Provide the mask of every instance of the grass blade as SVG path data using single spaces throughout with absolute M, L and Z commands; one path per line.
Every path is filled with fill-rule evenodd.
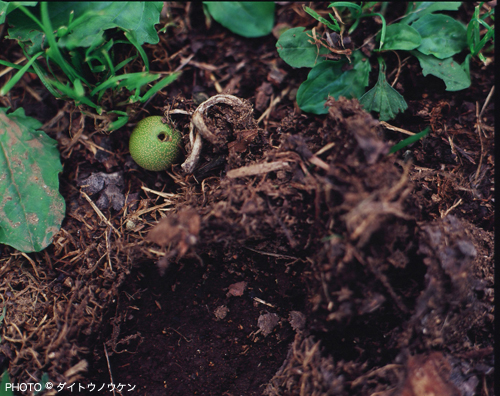
M 142 104 L 148 100 L 159 91 L 174 81 L 180 76 L 181 72 L 175 72 L 170 75 L 162 79 L 158 82 L 139 99 Z
M 31 66 L 36 61 L 37 57 L 43 54 L 43 52 L 39 52 L 28 61 L 26 65 L 25 65 L 6 83 L 0 90 L 0 96 L 2 96 L 8 93 L 13 86 L 17 83 Z
M 388 154 L 392 154 L 401 149 L 415 142 L 429 134 L 430 130 L 429 126 L 422 131 L 416 134 L 411 136 L 396 144 L 391 147 Z

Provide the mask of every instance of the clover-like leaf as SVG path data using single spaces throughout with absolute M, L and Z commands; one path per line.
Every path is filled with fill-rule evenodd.
M 319 55 L 330 52 L 325 47 L 321 46 L 319 50 L 316 45 L 312 44 L 311 31 L 307 30 L 303 27 L 299 27 L 289 29 L 282 34 L 276 44 L 277 50 L 280 57 L 291 66 L 296 68 L 305 67 L 313 67 L 317 64 L 325 60 L 325 58 Z
M 301 110 L 315 114 L 325 114 L 329 111 L 324 105 L 329 95 L 337 99 L 341 96 L 348 98 L 358 98 L 363 94 L 368 83 L 369 75 L 371 68 L 370 64 L 362 53 L 359 50 L 354 52 L 351 58 L 351 66 L 347 60 L 333 61 L 324 61 L 320 63 L 311 70 L 306 80 L 300 86 L 297 93 L 297 103 Z
M 65 202 L 59 191 L 59 184 L 58 175 L 62 170 L 59 153 L 56 146 L 57 142 L 40 130 L 41 123 L 33 118 L 26 116 L 22 107 L 7 115 L 6 108 L 0 108 L 0 242 L 11 246 L 23 252 L 41 251 L 52 242 L 52 238 L 59 230 L 65 214 Z
M 385 121 L 395 118 L 398 112 L 402 112 L 408 108 L 408 106 L 403 96 L 392 87 L 387 81 L 383 67 L 380 67 L 378 80 L 375 86 L 364 94 L 359 100 L 360 103 L 366 111 L 375 111 L 380 113 L 379 118 L 380 120 Z

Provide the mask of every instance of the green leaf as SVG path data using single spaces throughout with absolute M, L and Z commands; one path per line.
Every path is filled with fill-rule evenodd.
M 26 72 L 36 60 L 37 57 L 43 53 L 40 52 L 31 59 L 29 60 L 27 64 L 22 67 L 8 82 L 0 89 L 0 96 L 2 96 L 8 93 L 13 86 L 19 81 Z
M 65 46 L 70 49 L 78 47 L 88 47 L 97 39 L 102 39 L 103 31 L 114 28 L 118 28 L 132 33 L 140 46 L 145 43 L 157 44 L 159 39 L 156 31 L 154 25 L 159 23 L 160 14 L 163 4 L 162 2 L 69 2 L 73 6 L 66 9 L 65 16 L 68 15 L 71 10 L 75 10 L 75 16 L 76 20 L 70 26 L 72 32 L 60 40 L 60 46 Z M 66 2 L 56 4 L 66 5 Z M 82 3 L 82 10 L 78 9 Z M 95 7 L 100 4 L 101 6 Z
M 403 96 L 392 87 L 386 80 L 385 72 L 384 72 L 383 67 L 380 67 L 378 79 L 376 85 L 362 96 L 359 100 L 360 103 L 367 112 L 372 111 L 380 112 L 379 119 L 385 121 L 395 118 L 398 112 L 402 112 L 408 108 L 408 106 Z
M 429 74 L 433 75 L 441 79 L 445 82 L 447 91 L 459 91 L 468 88 L 471 84 L 470 75 L 467 74 L 468 66 L 468 60 L 466 57 L 466 62 L 462 65 L 450 58 L 442 60 L 430 55 L 425 55 L 417 51 L 410 51 L 412 55 L 416 56 L 418 59 L 422 68 L 423 75 L 426 76 Z
M 388 26 L 386 31 L 385 42 L 383 45 L 382 50 L 411 50 L 416 48 L 420 46 L 422 39 L 419 33 L 414 28 L 402 23 L 399 23 Z
M 409 24 L 414 21 L 428 14 L 439 11 L 456 11 L 461 6 L 461 2 L 435 2 L 432 1 L 428 2 L 410 2 L 406 13 L 409 15 L 402 19 L 401 23 Z
M 145 70 L 149 73 L 149 61 L 147 56 L 142 46 L 137 39 L 133 31 L 126 31 L 124 34 L 127 39 L 129 40 L 132 45 L 134 45 L 139 53 L 140 54 L 145 66 Z
M 81 103 L 85 104 L 96 109 L 96 112 L 100 113 L 102 110 L 102 108 L 94 103 L 88 98 L 85 96 L 80 96 L 78 92 L 79 88 L 75 89 L 56 80 L 46 78 L 46 84 L 50 84 L 52 90 L 56 89 L 62 92 L 62 95 L 57 92 L 57 97 L 64 97 L 73 99 L 76 103 L 77 106 Z
M 179 71 L 180 72 L 175 72 L 165 77 L 158 82 L 141 97 L 140 100 L 141 103 L 145 103 L 147 101 L 155 94 L 177 79 L 180 76 L 181 72 Z
M 418 133 L 407 138 L 391 147 L 388 154 L 392 154 L 397 151 L 419 140 L 429 134 L 430 130 L 429 126 L 422 131 Z
M 330 29 L 336 32 L 340 32 L 340 26 L 339 26 L 337 21 L 332 17 L 331 18 L 334 23 L 334 24 L 330 23 L 329 21 L 322 17 L 320 15 L 310 8 L 306 6 L 303 6 L 304 11 L 305 11 L 311 16 L 318 21 L 322 23 Z
M 97 86 L 91 93 L 92 96 L 99 92 L 102 92 L 107 89 L 110 88 L 118 89 L 123 87 L 131 91 L 142 88 L 145 85 L 149 83 L 159 79 L 161 76 L 158 74 L 152 74 L 144 72 L 139 72 L 135 73 L 131 73 L 118 76 L 112 77 Z
M 494 37 L 494 29 L 487 24 L 484 20 L 486 16 L 486 14 L 480 18 L 480 9 L 479 11 L 480 6 L 476 6 L 473 16 L 467 27 L 467 43 L 471 52 L 472 56 L 478 56 L 483 63 L 487 62 L 484 56 L 480 52 L 489 40 Z M 481 32 L 481 26 L 487 29 L 482 39 L 480 38 Z M 490 11 L 490 12 L 494 12 L 494 9 Z
M 335 61 L 326 61 L 322 62 L 313 68 L 308 75 L 307 80 L 302 83 L 297 92 L 297 103 L 303 111 L 315 114 L 325 114 L 329 111 L 324 105 L 328 95 L 337 99 L 341 96 L 348 98 L 358 98 L 362 96 L 368 83 L 369 73 L 371 69 L 370 64 L 365 57 L 360 51 L 355 51 L 352 56 L 350 65 L 347 60 Z M 352 70 L 344 70 L 347 66 L 352 66 Z
M 335 7 L 347 7 L 351 9 L 354 9 L 354 11 L 351 10 L 353 18 L 358 18 L 362 13 L 362 7 L 354 3 L 341 1 L 339 2 L 334 2 L 330 4 L 329 4 L 328 8 Z
M 59 230 L 65 215 L 65 202 L 59 191 L 59 184 L 58 175 L 62 170 L 59 153 L 57 149 L 57 142 L 39 130 L 41 123 L 36 119 L 26 116 L 22 107 L 7 115 L 5 108 L 0 108 L 0 164 L 0 232 L 0 242 L 11 246 L 23 252 L 41 251 L 51 243 L 52 238 Z
M 36 396 L 41 393 L 48 388 L 46 386 L 50 379 L 48 373 L 44 372 L 42 375 L 42 376 L 39 383 L 40 385 L 40 390 L 34 392 L 34 396 Z
M 1 377 L 0 386 L 0 396 L 14 396 L 14 395 L 10 387 L 9 386 L 9 390 L 7 390 L 7 384 L 11 384 L 10 377 L 7 370 L 5 371 L 4 371 Z
M 311 68 L 325 60 L 325 58 L 320 56 L 322 54 L 326 54 L 329 52 L 327 48 L 321 46 L 318 52 L 317 45 L 311 44 L 312 38 L 312 32 L 302 27 L 289 29 L 282 34 L 276 44 L 277 50 L 280 57 L 291 66 L 296 68 L 305 67 Z
M 128 122 L 129 118 L 128 116 L 120 116 L 122 117 L 118 117 L 115 121 L 111 122 L 107 128 L 107 131 L 112 132 L 110 131 L 114 131 L 124 126 Z
M 248 38 L 255 37 L 260 37 L 268 35 L 272 31 L 274 24 L 274 14 L 275 6 L 274 2 L 203 2 L 213 19 L 234 33 Z
M 421 45 L 416 49 L 426 55 L 433 55 L 438 58 L 443 59 L 448 58 L 462 51 L 467 45 L 467 31 L 463 24 L 448 16 L 440 14 L 428 14 L 419 19 L 411 25 L 419 33 L 422 38 Z
M 35 6 L 39 3 L 36 1 L 12 2 L 10 2 L 0 1 L 0 25 L 4 23 L 5 21 L 6 15 L 13 11 L 21 5 L 26 6 Z
M 113 28 L 119 28 L 126 31 L 134 32 L 134 36 L 140 44 L 146 43 L 155 44 L 160 41 L 154 27 L 159 21 L 160 14 L 163 4 L 162 2 L 48 2 L 48 14 L 54 31 L 58 31 L 62 27 L 69 28 L 69 33 L 58 40 L 58 47 L 72 49 L 79 47 L 89 47 L 96 43 L 102 43 L 104 31 Z M 9 15 L 9 38 L 18 40 L 26 45 L 27 52 L 31 55 L 36 51 L 41 49 L 44 33 L 36 23 L 25 15 L 21 10 L 16 10 Z M 40 19 L 39 7 L 32 13 Z M 70 15 L 74 10 L 74 20 L 69 25 Z

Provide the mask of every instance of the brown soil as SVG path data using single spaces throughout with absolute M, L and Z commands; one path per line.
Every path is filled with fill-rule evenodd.
M 1 331 L 0 373 L 7 369 L 14 382 L 37 382 L 45 372 L 54 383 L 75 383 L 75 388 L 58 393 L 64 395 L 95 383 L 82 394 L 111 394 L 104 384 L 123 384 L 122 395 L 429 395 L 493 395 L 493 360 L 494 104 L 486 99 L 492 90 L 494 63 L 485 66 L 476 59 L 471 62 L 472 87 L 461 92 L 448 92 L 436 77 L 423 77 L 418 62 L 410 57 L 400 70 L 397 86 L 410 107 L 389 124 L 417 133 L 430 125 L 430 135 L 394 155 L 387 155 L 389 146 L 407 136 L 382 127 L 376 119 L 362 110 L 357 100 L 328 100 L 329 115 L 317 116 L 300 112 L 293 96 L 309 70 L 289 68 L 277 55 L 274 36 L 245 40 L 214 22 L 207 32 L 201 3 L 171 5 L 168 17 L 176 22 L 155 46 L 146 46 L 153 70 L 173 71 L 182 65 L 182 76 L 143 108 L 136 107 L 130 124 L 109 135 L 100 133 L 104 121 L 83 115 L 80 108 L 52 98 L 38 81 L 23 80 L 0 104 L 18 108 L 45 123 L 43 129 L 59 143 L 64 170 L 60 187 L 67 204 L 67 216 L 53 244 L 41 253 L 23 255 L 8 246 L 0 246 L 0 309 L 7 307 Z M 147 114 L 165 114 L 183 134 L 187 148 L 190 118 L 173 110 L 194 111 L 200 102 L 222 92 L 244 99 L 240 107 L 220 103 L 209 108 L 204 119 L 210 130 L 225 132 L 223 141 L 206 142 L 195 174 L 186 176 L 178 163 L 170 172 L 149 172 L 137 167 L 128 153 L 128 139 L 135 123 Z M 313 27 L 297 2 L 277 5 L 277 23 Z M 355 44 L 376 33 L 378 25 L 366 17 L 352 38 Z M 9 60 L 21 57 L 16 43 L 0 42 L 1 53 Z M 473 13 L 472 3 L 452 15 L 465 22 Z M 398 67 L 397 57 L 386 59 L 391 83 Z M 386 17 L 389 21 L 402 13 L 396 4 Z M 374 69 L 369 85 L 373 85 L 378 71 Z

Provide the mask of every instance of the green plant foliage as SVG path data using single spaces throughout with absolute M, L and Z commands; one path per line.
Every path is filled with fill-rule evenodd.
M 322 46 L 318 49 L 316 45 L 312 44 L 312 32 L 302 27 L 297 27 L 285 31 L 280 37 L 276 45 L 279 56 L 292 67 L 307 67 L 312 68 L 317 64 L 325 60 L 325 58 L 319 55 L 330 53 L 328 49 Z
M 459 91 L 468 88 L 471 84 L 469 69 L 469 56 L 467 57 L 462 65 L 450 58 L 442 60 L 430 55 L 425 55 L 417 51 L 411 51 L 411 54 L 418 58 L 424 76 L 431 74 L 443 80 L 446 85 L 446 91 Z
M 42 375 L 42 376 L 39 383 L 41 386 L 40 385 L 40 390 L 34 392 L 34 396 L 36 396 L 39 394 L 44 392 L 45 389 L 46 391 L 46 387 L 47 381 L 48 383 L 50 379 L 47 372 L 46 374 L 45 371 Z
M 471 56 L 478 56 L 481 61 L 486 64 L 486 59 L 481 52 L 486 44 L 490 39 L 494 42 L 494 29 L 483 20 L 490 16 L 494 21 L 494 9 L 484 15 L 480 17 L 480 6 L 476 6 L 473 16 L 467 27 L 467 44 L 470 50 Z M 481 39 L 481 29 L 486 27 L 486 32 Z
M 6 113 L 7 109 L 0 107 L 0 175 L 0 197 L 0 242 L 11 246 L 23 252 L 39 252 L 50 244 L 53 236 L 58 232 L 65 214 L 65 202 L 59 191 L 59 184 L 58 175 L 62 168 L 56 142 L 39 129 L 42 123 L 25 115 L 24 109 L 20 108 L 10 114 Z
M 7 391 L 7 384 L 10 383 L 10 377 L 7 371 L 4 371 L 1 377 L 0 386 L 0 396 L 15 396 L 10 388 Z
M 313 68 L 309 74 L 306 81 L 299 87 L 297 94 L 297 103 L 301 110 L 315 114 L 325 114 L 329 111 L 324 105 L 329 95 L 337 99 L 341 96 L 348 98 L 358 98 L 363 94 L 368 83 L 369 75 L 371 68 L 370 64 L 360 51 L 355 51 L 352 56 L 352 68 L 344 72 L 344 68 L 350 64 L 346 59 L 338 61 L 324 61 Z
M 7 384 L 11 383 L 10 379 L 10 375 L 9 377 L 8 371 L 4 371 L 0 379 L 0 396 L 14 396 L 14 393 L 13 393 L 11 388 L 7 389 Z M 40 387 L 36 386 L 36 388 L 40 390 L 33 392 L 34 396 L 36 396 L 40 394 L 45 390 L 46 390 L 46 384 L 49 380 L 48 374 L 47 373 L 43 373 L 40 382 Z
M 427 128 L 420 132 L 407 138 L 391 147 L 388 154 L 392 154 L 397 151 L 421 139 L 427 135 L 428 135 L 430 131 L 430 130 L 429 126 Z
M 416 49 L 426 55 L 433 55 L 440 59 L 448 58 L 462 51 L 467 45 L 467 34 L 466 29 L 463 24 L 448 16 L 440 14 L 427 14 L 413 23 L 412 27 L 419 33 L 422 38 L 421 45 Z
M 341 29 L 334 17 L 330 14 L 329 15 L 333 22 L 333 24 L 324 18 L 320 16 L 320 15 L 310 8 L 306 6 L 303 6 L 304 10 L 310 15 L 318 21 L 322 23 L 332 30 L 336 32 L 340 32 Z
M 249 38 L 266 36 L 271 33 L 274 25 L 274 14 L 275 6 L 274 2 L 203 2 L 213 19 L 234 33 Z
M 110 29 L 117 28 L 132 33 L 140 44 L 146 43 L 155 44 L 159 41 L 154 25 L 159 23 L 159 18 L 163 3 L 159 2 L 48 2 L 48 12 L 52 26 L 61 36 L 57 42 L 58 46 L 70 50 L 80 47 L 89 47 L 101 44 L 105 41 L 104 32 Z M 9 38 L 18 40 L 20 43 L 24 43 L 26 52 L 31 55 L 41 50 L 41 44 L 45 33 L 37 23 L 31 19 L 26 17 L 25 13 L 18 9 L 9 15 Z M 32 14 L 40 19 L 39 9 L 35 9 Z
M 461 2 L 437 2 L 431 1 L 429 2 L 409 2 L 407 12 L 406 11 L 407 16 L 403 18 L 401 22 L 408 24 L 428 14 L 439 11 L 454 11 L 458 10 L 461 5 Z
M 330 4 L 342 18 L 349 35 L 355 30 L 361 18 L 378 16 L 382 22 L 381 30 L 376 36 L 379 43 L 376 53 L 382 54 L 387 51 L 407 51 L 418 58 L 424 75 L 432 74 L 443 80 L 448 91 L 464 90 L 470 86 L 469 55 L 461 66 L 451 58 L 469 47 L 472 56 L 477 56 L 485 63 L 486 59 L 480 52 L 489 40 L 493 40 L 494 29 L 484 21 L 488 16 L 494 20 L 494 9 L 480 16 L 482 3 L 478 6 L 467 28 L 460 22 L 447 15 L 433 13 L 439 11 L 456 11 L 460 6 L 461 2 L 410 2 L 404 17 L 395 19 L 400 22 L 388 26 L 383 15 L 388 3 L 368 2 L 360 6 L 351 2 L 335 2 Z M 277 43 L 278 55 L 293 67 L 313 67 L 307 79 L 300 87 L 297 94 L 297 104 L 304 111 L 322 115 L 328 111 L 322 107 L 327 94 L 335 97 L 347 92 L 344 96 L 361 98 L 365 91 L 365 74 L 361 72 L 361 67 L 354 62 L 354 69 L 346 68 L 346 61 L 333 62 L 324 60 L 318 63 L 322 52 L 318 52 L 310 42 L 303 28 L 296 27 L 285 32 Z M 381 119 L 391 119 L 399 112 L 407 108 L 404 98 L 387 84 L 384 75 L 380 75 L 375 87 L 363 97 L 366 108 L 379 111 Z M 337 31 L 337 25 L 330 22 L 311 9 L 304 7 L 305 11 L 331 30 Z M 380 12 L 371 12 L 376 6 L 380 6 Z M 350 16 L 342 14 L 347 8 L 350 12 Z M 331 20 L 336 22 L 336 17 L 329 13 Z M 323 38 L 330 33 L 320 33 Z M 366 64 L 366 69 L 370 71 L 370 66 Z M 352 88 L 348 85 L 352 80 Z
M 31 2 L 10 2 L 0 1 L 0 25 L 4 23 L 7 15 L 13 11 L 21 5 L 26 6 L 35 6 L 38 2 L 35 1 Z
M 413 50 L 421 45 L 422 39 L 418 31 L 417 32 L 414 28 L 402 23 L 399 23 L 387 26 L 385 41 L 383 45 L 382 50 Z
M 100 104 L 105 94 L 129 96 L 125 101 L 121 98 L 109 101 L 124 106 L 136 102 L 144 103 L 160 90 L 177 78 L 181 73 L 174 73 L 162 79 L 160 74 L 149 73 L 149 64 L 147 56 L 142 47 L 144 43 L 158 44 L 159 39 L 154 26 L 159 22 L 163 2 L 40 2 L 37 7 L 29 9 L 19 3 L 13 3 L 18 7 L 9 13 L 9 38 L 17 40 L 29 61 L 16 75 L 1 88 L 0 95 L 5 95 L 27 70 L 34 71 L 48 90 L 57 98 L 74 100 L 76 105 L 83 104 L 95 109 L 96 114 L 101 114 L 107 110 Z M 114 60 L 114 44 L 133 44 L 144 63 L 146 72 L 117 74 L 125 65 L 137 57 L 130 57 L 115 65 Z M 128 116 L 126 111 L 120 118 L 111 122 L 107 129 L 111 131 L 126 124 Z M 108 40 L 107 36 L 111 29 L 124 31 L 125 40 Z M 145 88 L 155 81 L 153 88 L 144 92 Z M 0 64 L 8 66 L 8 62 L 0 60 Z M 44 57 L 46 66 L 39 60 Z
M 395 118 L 397 113 L 405 111 L 408 107 L 408 106 L 402 95 L 398 92 L 386 81 L 385 70 L 385 66 L 382 61 L 379 61 L 380 66 L 378 80 L 375 86 L 364 94 L 359 100 L 360 103 L 366 111 L 375 111 L 380 113 L 379 118 L 380 120 L 385 121 Z

